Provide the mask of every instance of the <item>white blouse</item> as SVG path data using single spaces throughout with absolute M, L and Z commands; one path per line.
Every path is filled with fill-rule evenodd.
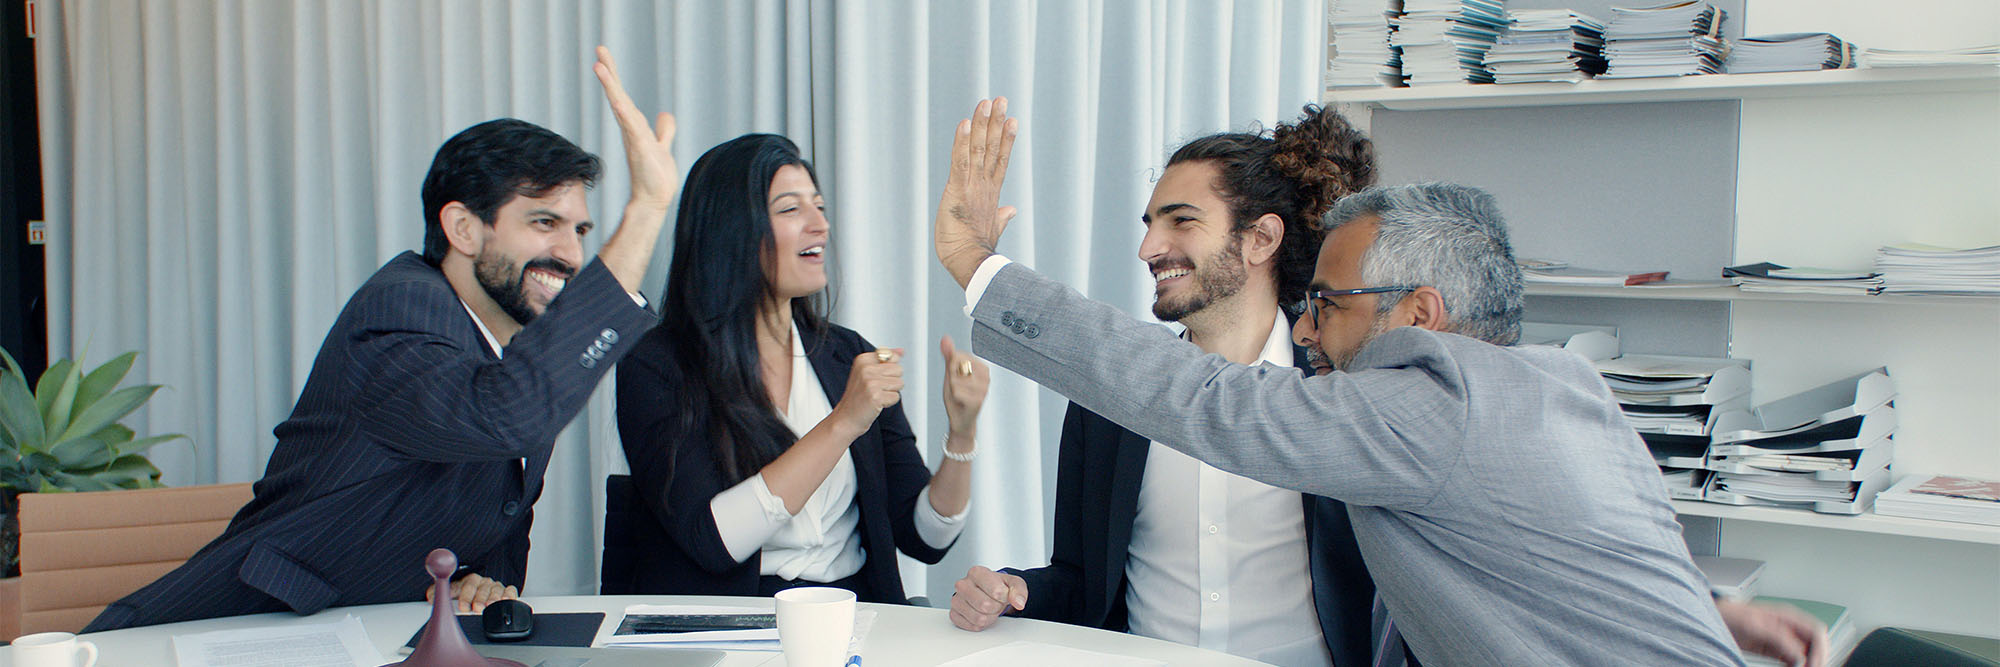
M 857 480 L 851 454 L 846 451 L 795 516 L 786 510 L 782 499 L 772 493 L 760 474 L 752 476 L 712 498 L 710 510 L 725 548 L 738 563 L 761 551 L 761 573 L 798 581 L 833 582 L 857 573 L 867 558 L 858 535 L 859 511 L 854 502 Z M 792 371 L 789 401 L 781 417 L 796 436 L 802 436 L 831 414 L 832 406 L 804 352 L 804 346 L 795 323 L 791 331 Z M 950 545 L 963 529 L 966 510 L 953 517 L 942 517 L 930 503 L 927 487 L 917 498 L 914 519 L 916 530 L 925 543 L 937 549 Z

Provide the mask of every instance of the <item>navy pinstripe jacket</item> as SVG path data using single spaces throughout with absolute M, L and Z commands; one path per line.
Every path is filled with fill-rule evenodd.
M 421 600 L 430 580 L 421 564 L 433 548 L 449 548 L 472 570 L 509 584 L 524 584 L 529 528 L 555 436 L 580 411 L 603 374 L 657 321 L 655 315 L 636 305 L 605 266 L 594 261 L 574 276 L 545 312 L 513 337 L 503 360 L 496 358 L 442 273 L 409 251 L 390 261 L 351 297 L 321 348 L 292 416 L 274 430 L 278 441 L 251 502 L 238 512 L 225 532 L 182 566 L 107 608 L 86 632 L 287 609 L 306 615 L 327 607 Z

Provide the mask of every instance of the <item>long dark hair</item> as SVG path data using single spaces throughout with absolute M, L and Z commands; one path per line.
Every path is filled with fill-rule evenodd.
M 747 134 L 710 149 L 692 166 L 682 193 L 660 327 L 666 328 L 679 366 L 681 406 L 660 406 L 680 414 L 681 432 L 690 432 L 698 419 L 706 422 L 718 464 L 730 485 L 747 478 L 781 454 L 796 437 L 777 415 L 761 376 L 755 322 L 760 306 L 773 289 L 763 270 L 763 257 L 776 258 L 766 199 L 773 177 L 782 166 L 802 166 L 817 185 L 817 176 L 792 141 L 774 134 Z M 827 331 L 825 289 L 813 295 L 791 299 L 792 317 L 807 347 L 815 347 Z

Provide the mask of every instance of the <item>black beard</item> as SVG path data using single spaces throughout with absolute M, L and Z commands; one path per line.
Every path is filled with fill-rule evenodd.
M 509 273 L 508 258 L 497 254 L 491 255 L 483 254 L 475 260 L 475 272 L 476 278 L 483 290 L 501 309 L 519 325 L 526 326 L 539 315 L 530 306 L 523 284 L 526 270 L 533 268 L 548 270 L 567 279 L 574 275 L 575 270 L 564 262 L 550 257 L 539 258 L 524 265 L 521 270 Z
M 1230 242 L 1207 259 L 1204 264 L 1212 268 L 1204 269 L 1199 266 L 1191 266 L 1191 275 L 1197 282 L 1197 291 L 1181 303 L 1172 303 L 1163 298 L 1157 298 L 1153 307 L 1153 313 L 1156 318 L 1166 322 L 1177 322 L 1208 307 L 1217 301 L 1237 294 L 1247 281 L 1247 275 L 1242 266 L 1242 235 L 1233 235 Z

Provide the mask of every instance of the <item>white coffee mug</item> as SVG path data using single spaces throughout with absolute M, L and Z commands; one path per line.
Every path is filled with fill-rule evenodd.
M 855 621 L 856 597 L 852 591 L 829 587 L 805 587 L 785 590 L 776 594 L 776 621 L 781 647 L 787 667 L 842 667 L 846 661 Z
M 13 663 L 17 667 L 92 667 L 96 662 L 98 655 L 97 647 L 91 642 L 78 640 L 76 635 L 68 632 L 47 632 L 22 636 L 11 642 Z

